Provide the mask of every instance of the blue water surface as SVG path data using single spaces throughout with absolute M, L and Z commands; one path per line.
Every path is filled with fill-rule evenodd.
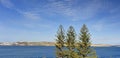
M 55 47 L 53 46 L 0 46 L 0 58 L 55 58 Z M 93 48 L 95 49 L 97 54 L 99 58 L 120 58 L 120 47 L 97 47 Z

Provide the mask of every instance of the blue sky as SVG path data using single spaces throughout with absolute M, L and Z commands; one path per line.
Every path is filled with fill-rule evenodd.
M 62 24 L 64 27 L 66 31 L 70 25 L 74 26 L 75 29 L 77 34 L 78 34 L 82 25 L 85 24 L 87 25 L 91 34 L 91 39 L 92 43 L 97 44 L 120 44 L 120 5 L 119 0 L 0 0 L 0 42 L 7 42 L 26 41 L 55 41 L 56 38 L 55 35 L 59 25 Z

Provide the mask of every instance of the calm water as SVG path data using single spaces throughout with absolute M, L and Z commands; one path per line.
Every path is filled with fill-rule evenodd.
M 44 46 L 0 46 L 0 58 L 46 58 L 44 57 L 49 58 L 55 58 L 55 47 L 53 46 L 48 46 L 50 47 Z M 99 57 L 100 58 L 111 58 L 109 57 L 114 58 L 120 58 L 120 47 L 96 47 L 95 49 Z

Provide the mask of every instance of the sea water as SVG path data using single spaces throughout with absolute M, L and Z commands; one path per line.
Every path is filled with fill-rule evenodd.
M 0 58 L 55 58 L 55 47 L 53 46 L 0 46 Z M 95 49 L 97 54 L 99 58 L 120 58 L 120 47 L 94 47 L 94 49 Z

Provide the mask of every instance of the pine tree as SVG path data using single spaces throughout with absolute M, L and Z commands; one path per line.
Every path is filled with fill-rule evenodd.
M 79 36 L 79 41 L 77 49 L 78 50 L 78 54 L 81 56 L 83 57 L 81 58 L 92 58 L 90 57 L 94 58 L 97 58 L 95 51 L 93 51 L 93 49 L 91 47 L 90 37 L 90 33 L 89 33 L 87 28 L 85 24 L 84 24 L 81 29 L 80 32 L 81 32 Z
M 64 29 L 62 26 L 63 25 L 60 25 L 57 33 L 57 37 L 55 47 L 56 45 L 56 54 L 57 58 L 97 58 L 95 50 L 91 48 L 90 35 L 90 33 L 89 33 L 87 28 L 85 24 L 84 24 L 82 28 L 81 29 L 79 37 L 79 42 L 76 42 L 76 34 L 74 29 L 71 25 L 69 28 L 67 32 L 67 36 L 65 36 Z
M 70 26 L 67 33 L 66 43 L 66 47 L 68 52 L 67 51 L 68 55 L 67 53 L 67 58 L 79 58 L 78 54 L 75 52 L 75 46 L 76 40 L 75 42 L 76 36 L 76 34 L 74 28 L 71 26 Z
M 64 44 L 65 38 L 64 27 L 63 29 L 62 25 L 60 25 L 58 30 L 57 33 L 57 37 L 55 47 L 56 45 L 56 54 L 57 58 L 64 58 L 65 57 L 64 52 Z

